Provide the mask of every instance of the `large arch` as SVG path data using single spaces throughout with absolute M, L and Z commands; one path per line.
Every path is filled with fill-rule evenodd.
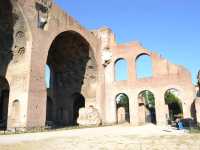
M 115 99 L 116 105 L 116 109 L 117 123 L 119 123 L 130 122 L 130 118 L 129 105 L 129 97 L 124 93 L 120 93 L 116 95 Z
M 137 79 L 146 78 L 152 77 L 153 73 L 152 60 L 150 55 L 146 53 L 142 53 L 138 55 L 137 56 L 135 60 L 136 67 L 135 65 L 136 71 L 136 75 Z
M 77 93 L 84 96 L 86 100 L 91 101 L 96 101 L 96 94 L 95 87 L 97 79 L 97 69 L 96 62 L 93 50 L 87 40 L 80 34 L 74 31 L 70 31 L 66 31 L 59 34 L 54 40 L 51 45 L 49 50 L 46 64 L 48 65 L 51 71 L 51 86 L 47 91 L 47 95 L 51 95 L 51 97 L 55 103 L 54 108 L 56 115 L 53 121 L 56 125 L 61 126 L 67 126 L 74 125 L 74 119 L 78 116 L 74 116 L 76 113 L 73 112 L 73 101 L 72 94 Z
M 156 121 L 156 116 L 155 99 L 154 95 L 151 91 L 147 90 L 145 90 L 141 91 L 138 95 L 138 107 L 139 111 L 138 109 L 139 124 L 151 123 L 156 124 L 157 120 Z
M 120 58 L 116 60 L 114 64 L 114 68 L 115 72 L 114 75 L 115 73 L 115 80 L 117 81 L 124 80 L 128 80 L 128 64 L 127 60 L 123 58 Z

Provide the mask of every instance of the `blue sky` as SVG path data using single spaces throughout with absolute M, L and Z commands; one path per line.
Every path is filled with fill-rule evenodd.
M 200 7 L 200 0 L 83 0 L 79 1 L 75 0 L 54 0 L 58 5 L 72 16 L 77 20 L 84 26 L 89 29 L 93 29 L 98 28 L 102 26 L 107 26 L 111 28 L 116 35 L 117 41 L 119 43 L 128 42 L 136 40 L 141 42 L 145 48 L 147 48 L 152 51 L 156 51 L 169 60 L 174 63 L 183 65 L 191 71 L 193 78 L 193 82 L 196 82 L 196 76 L 198 69 L 200 69 Z

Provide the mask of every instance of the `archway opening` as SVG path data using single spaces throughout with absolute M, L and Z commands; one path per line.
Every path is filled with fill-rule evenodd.
M 138 96 L 139 114 L 138 112 L 139 118 L 139 124 L 151 123 L 156 124 L 156 118 L 155 103 L 155 99 L 154 94 L 150 91 L 147 90 L 140 92 Z
M 83 106 L 82 98 L 95 100 L 97 94 L 89 94 L 92 90 L 90 89 L 92 85 L 96 83 L 97 75 L 96 69 L 97 71 L 96 63 L 93 51 L 91 47 L 87 41 L 79 33 L 72 31 L 67 31 L 58 35 L 54 40 L 49 50 L 47 61 L 48 66 L 50 71 L 45 71 L 50 73 L 48 80 L 49 86 L 47 89 L 47 95 L 53 100 L 54 104 L 52 109 L 53 111 L 53 116 L 52 121 L 55 126 L 71 126 L 76 124 L 78 109 Z M 94 88 L 93 91 L 97 91 Z M 74 93 L 76 93 L 74 97 Z M 48 104 L 47 107 L 48 110 Z
M 2 77 L 0 77 L 0 129 L 6 129 L 7 127 L 8 109 L 9 97 L 9 85 L 6 79 Z
M 79 114 L 79 109 L 85 107 L 85 100 L 84 96 L 79 93 L 76 93 L 72 95 L 73 103 L 73 125 L 77 125 L 77 121 Z
M 115 99 L 116 103 L 117 117 L 117 122 L 119 123 L 130 122 L 130 118 L 129 107 L 129 99 L 127 95 L 123 93 L 119 93 L 116 97 Z
M 136 59 L 136 73 L 137 79 L 147 78 L 152 77 L 152 61 L 150 56 L 146 54 L 143 54 L 139 55 Z
M 173 125 L 175 121 L 178 118 L 179 119 L 183 118 L 183 110 L 181 101 L 180 96 L 180 92 L 176 89 L 175 89 L 171 88 L 173 89 L 168 89 L 165 93 L 164 97 L 165 99 L 165 103 L 168 107 L 168 114 L 167 119 L 168 117 L 168 123 Z
M 128 64 L 126 60 L 122 58 L 118 59 L 115 63 L 115 80 L 117 81 L 124 80 L 128 80 Z

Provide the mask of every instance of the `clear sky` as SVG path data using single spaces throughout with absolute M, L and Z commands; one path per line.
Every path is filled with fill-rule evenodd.
M 145 48 L 147 48 L 152 51 L 156 51 L 169 60 L 174 63 L 183 65 L 191 71 L 193 78 L 193 82 L 196 82 L 196 75 L 200 66 L 200 0 L 78 0 L 54 0 L 58 5 L 72 16 L 77 20 L 84 26 L 89 29 L 93 29 L 98 28 L 102 26 L 107 26 L 111 28 L 116 35 L 117 41 L 119 43 L 128 42 L 136 40 L 141 42 Z

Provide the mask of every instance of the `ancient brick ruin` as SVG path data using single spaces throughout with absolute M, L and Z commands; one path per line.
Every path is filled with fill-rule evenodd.
M 72 17 L 63 11 L 50 0 L 1 0 L 0 3 L 0 116 L 1 126 L 8 129 L 17 128 L 21 128 L 26 129 L 42 127 L 49 121 L 58 126 L 67 126 L 76 125 L 78 116 L 79 108 L 92 106 L 97 109 L 100 115 L 102 124 L 114 124 L 118 122 L 118 113 L 126 115 L 125 109 L 117 110 L 116 97 L 119 93 L 124 93 L 128 96 L 129 102 L 128 116 L 130 124 L 137 125 L 144 123 L 142 103 L 143 103 L 139 96 L 142 91 L 146 90 L 150 91 L 154 94 L 155 100 L 156 123 L 159 125 L 165 125 L 168 112 L 164 99 L 165 92 L 170 89 L 175 89 L 179 91 L 183 109 L 183 114 L 184 118 L 191 118 L 193 106 L 196 95 L 195 88 L 192 83 L 191 74 L 184 67 L 173 64 L 156 53 L 150 51 L 145 48 L 138 42 L 117 45 L 114 34 L 108 27 L 90 31 L 83 27 Z M 150 78 L 138 79 L 136 75 L 135 61 L 142 55 L 146 55 L 151 58 L 153 67 L 153 76 Z M 120 59 L 125 59 L 128 63 L 128 80 L 124 81 L 115 81 L 115 64 Z M 45 82 L 45 65 L 48 65 L 51 71 L 50 87 L 46 89 Z M 127 117 L 121 116 L 122 119 Z

